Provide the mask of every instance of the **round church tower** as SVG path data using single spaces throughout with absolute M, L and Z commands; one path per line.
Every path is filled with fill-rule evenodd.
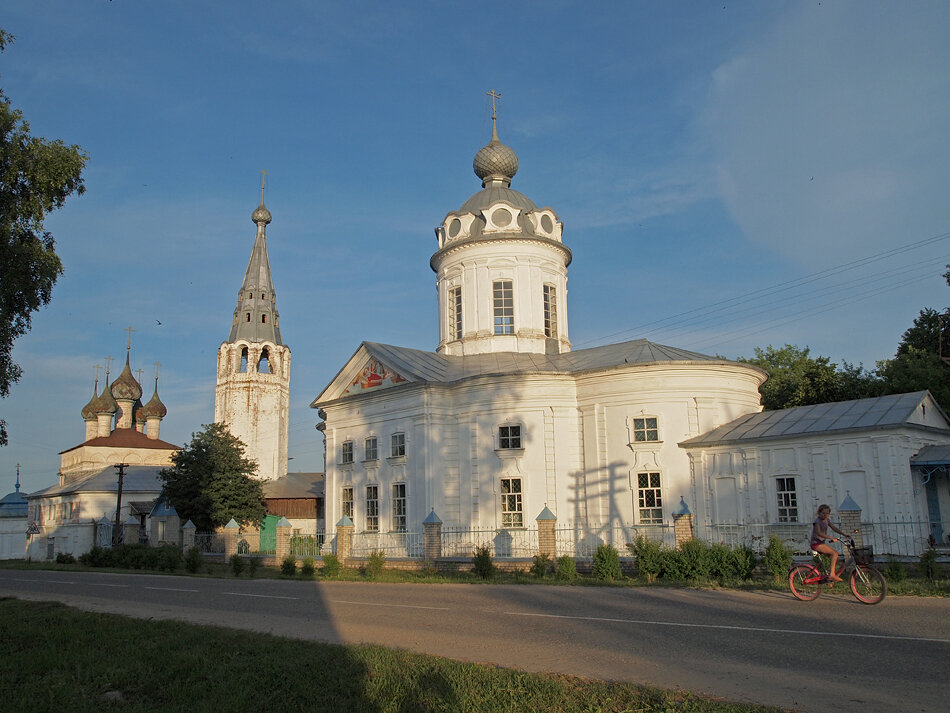
M 474 172 L 482 182 L 482 189 L 469 198 L 457 211 L 450 211 L 436 231 L 438 247 L 429 264 L 436 273 L 439 305 L 439 353 L 449 355 L 507 352 L 556 354 L 570 350 L 567 313 L 567 269 L 573 254 L 562 242 L 563 226 L 551 208 L 539 208 L 527 196 L 509 187 L 519 165 L 515 152 L 498 139 L 496 116 L 493 109 L 491 141 L 476 153 L 473 163 Z

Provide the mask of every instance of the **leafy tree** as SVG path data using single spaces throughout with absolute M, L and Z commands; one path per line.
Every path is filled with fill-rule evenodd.
M 61 140 L 49 141 L 31 135 L 29 125 L 0 90 L 0 398 L 8 396 L 11 385 L 19 380 L 23 370 L 12 360 L 13 342 L 31 328 L 31 314 L 50 301 L 52 288 L 64 268 L 54 249 L 54 239 L 43 225 L 46 213 L 62 206 L 68 196 L 85 192 L 82 173 L 88 155 L 77 145 L 67 146 Z M 0 52 L 14 37 L 0 28 Z M 0 418 L 0 446 L 7 444 L 6 422 Z
M 942 361 L 938 354 L 908 346 L 907 350 L 893 359 L 879 362 L 878 370 L 882 377 L 886 393 L 903 393 L 929 389 L 941 407 L 950 413 L 950 367 Z
M 912 327 L 908 328 L 903 334 L 897 350 L 897 358 L 912 349 L 928 352 L 939 355 L 941 339 L 947 345 L 948 329 L 946 322 L 946 312 L 943 314 L 932 308 L 921 309 L 919 316 L 915 318 Z
M 193 434 L 191 443 L 173 456 L 174 467 L 163 469 L 160 474 L 164 482 L 163 493 L 183 521 L 190 519 L 200 531 L 208 531 L 225 524 L 233 518 L 241 524 L 260 523 L 267 512 L 263 502 L 263 484 L 256 476 L 257 464 L 246 457 L 244 444 L 219 423 L 204 425 L 202 431 Z
M 739 361 L 755 365 L 767 371 L 770 378 L 759 388 L 764 409 L 770 410 L 835 401 L 840 399 L 840 386 L 835 364 L 826 357 L 810 357 L 810 349 L 787 344 L 782 348 L 768 347 L 764 350 L 755 347 L 753 359 L 738 358 Z

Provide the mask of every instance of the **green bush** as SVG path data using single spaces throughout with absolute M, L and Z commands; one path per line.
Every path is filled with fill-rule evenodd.
M 769 542 L 766 548 L 764 558 L 764 564 L 769 572 L 775 580 L 784 580 L 788 575 L 788 571 L 792 564 L 792 552 L 777 535 L 772 534 L 769 538 Z
M 282 561 L 280 566 L 282 575 L 290 577 L 295 576 L 297 568 L 297 563 L 295 555 L 288 554 Z
M 734 581 L 740 578 L 738 572 L 739 559 L 737 553 L 737 551 L 722 543 L 715 543 L 709 547 L 708 555 L 709 559 L 709 577 L 723 584 Z
M 601 580 L 608 581 L 612 581 L 623 578 L 620 565 L 619 554 L 615 548 L 609 544 L 600 544 L 595 553 L 593 563 L 593 570 L 596 577 Z
M 253 579 L 255 575 L 260 564 L 260 560 L 255 556 L 248 557 L 246 562 L 248 570 L 248 576 Z
M 301 575 L 307 578 L 312 578 L 316 571 L 314 558 L 308 556 L 303 559 L 301 565 Z
M 98 546 L 95 546 L 87 552 L 80 555 L 79 560 L 80 564 L 89 567 L 105 567 L 112 566 L 112 551 L 104 549 Z
M 733 550 L 733 555 L 734 567 L 737 578 L 742 581 L 752 580 L 758 560 L 754 550 L 749 545 L 743 545 Z
M 538 554 L 534 556 L 530 571 L 532 575 L 538 578 L 543 578 L 548 575 L 552 568 L 552 564 L 550 556 L 546 554 Z
M 175 571 L 182 566 L 182 555 L 180 549 L 176 546 L 168 544 L 156 548 L 155 553 L 157 568 L 163 571 L 171 572 Z
M 378 550 L 373 550 L 368 557 L 365 567 L 365 574 L 370 578 L 374 579 L 379 577 L 383 572 L 385 565 L 385 552 Z
M 240 577 L 245 567 L 245 559 L 239 554 L 236 553 L 231 555 L 229 562 L 232 573 L 236 577 Z
M 934 581 L 937 577 L 938 573 L 937 562 L 936 563 L 937 554 L 935 549 L 931 547 L 926 551 L 920 555 L 919 562 L 919 570 L 922 577 L 930 581 Z
M 557 558 L 555 573 L 557 579 L 565 581 L 573 581 L 577 579 L 578 575 L 576 567 L 576 562 L 574 558 L 566 555 Z
M 893 558 L 889 558 L 883 573 L 889 582 L 901 582 L 907 579 L 907 572 L 902 563 Z
M 661 559 L 662 547 L 659 543 L 642 535 L 638 535 L 634 543 L 629 543 L 627 546 L 636 559 L 637 571 L 639 575 L 646 578 L 648 582 L 653 582 L 659 576 L 661 568 Z
M 688 580 L 703 581 L 709 580 L 711 565 L 710 549 L 706 543 L 697 539 L 691 539 L 683 543 L 678 550 L 678 555 L 682 562 L 684 578 Z
M 341 567 L 341 563 L 338 557 L 332 554 L 327 554 L 322 556 L 323 564 L 321 572 L 322 575 L 328 577 L 333 577 L 339 574 Z
M 491 550 L 490 545 L 476 546 L 473 555 L 473 572 L 480 577 L 487 580 L 494 576 L 496 569 L 492 559 Z
M 660 567 L 659 578 L 673 582 L 681 582 L 687 580 L 688 570 L 687 563 L 678 550 L 662 548 L 660 555 Z
M 199 570 L 203 562 L 203 556 L 200 548 L 193 546 L 185 554 L 184 564 L 186 571 L 192 574 L 196 574 Z
M 58 564 L 76 564 L 76 558 L 72 554 L 68 553 L 61 553 L 56 554 L 55 562 Z

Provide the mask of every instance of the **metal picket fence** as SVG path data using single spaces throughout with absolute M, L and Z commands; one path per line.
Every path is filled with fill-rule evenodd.
M 374 532 L 362 532 L 353 534 L 351 546 L 351 554 L 355 557 L 367 557 L 374 552 L 382 552 L 388 559 L 411 558 L 422 558 L 424 553 L 424 538 L 422 532 L 390 532 L 386 533 Z

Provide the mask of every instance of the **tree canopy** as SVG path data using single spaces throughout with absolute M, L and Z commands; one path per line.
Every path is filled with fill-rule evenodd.
M 263 483 L 256 477 L 257 463 L 245 457 L 245 446 L 239 439 L 231 434 L 223 424 L 213 423 L 201 426 L 203 430 L 193 434 L 191 443 L 173 456 L 173 468 L 162 469 L 161 476 L 164 482 L 163 495 L 176 510 L 183 522 L 190 519 L 199 531 L 210 531 L 234 519 L 241 524 L 260 523 L 267 513 L 263 501 Z
M 760 388 L 763 408 L 771 410 L 840 400 L 841 386 L 835 365 L 823 356 L 811 357 L 809 348 L 787 344 L 781 348 L 769 346 L 765 349 L 755 348 L 753 358 L 740 358 L 739 361 L 755 365 L 767 371 L 770 377 Z
M 29 125 L 0 89 L 0 397 L 7 397 L 11 387 L 21 376 L 22 370 L 12 359 L 13 342 L 31 328 L 31 314 L 50 301 L 53 287 L 63 268 L 55 249 L 54 237 L 43 228 L 46 213 L 62 206 L 68 196 L 85 192 L 82 173 L 88 155 L 77 145 L 68 146 L 59 140 L 51 141 L 31 136 Z M 0 52 L 13 40 L 13 36 L 0 29 Z M 0 418 L 0 446 L 7 444 L 6 423 Z

